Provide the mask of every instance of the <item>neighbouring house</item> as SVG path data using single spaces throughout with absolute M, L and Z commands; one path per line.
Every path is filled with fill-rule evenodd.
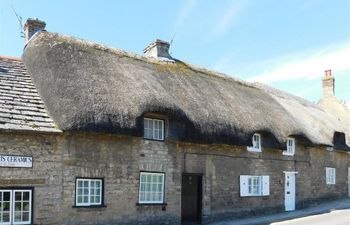
M 21 60 L 0 56 L 0 224 L 41 224 L 46 225 L 101 224 L 165 224 L 208 223 L 212 221 L 292 210 L 332 199 L 348 197 L 350 173 L 349 136 L 349 110 L 341 107 L 341 117 L 333 110 L 338 110 L 327 104 L 332 110 L 326 110 L 321 101 L 319 106 L 301 98 L 263 85 L 250 83 L 180 61 L 169 54 L 169 43 L 159 40 L 152 42 L 145 50 L 143 56 L 108 47 L 92 42 L 45 31 L 45 23 L 36 19 L 28 19 L 25 27 L 26 43 Z M 328 93 L 335 81 L 324 83 L 324 91 Z M 327 71 L 325 80 L 331 76 Z

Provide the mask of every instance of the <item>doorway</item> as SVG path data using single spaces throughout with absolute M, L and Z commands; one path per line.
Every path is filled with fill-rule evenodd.
M 296 194 L 295 179 L 295 174 L 298 172 L 286 172 L 285 170 L 284 174 L 285 172 L 285 211 L 291 211 L 295 210 L 295 198 Z
M 348 195 L 350 198 L 350 167 L 348 167 Z
M 181 205 L 181 216 L 182 224 L 201 224 L 202 206 L 202 175 L 198 174 L 183 174 L 182 178 L 182 182 Z

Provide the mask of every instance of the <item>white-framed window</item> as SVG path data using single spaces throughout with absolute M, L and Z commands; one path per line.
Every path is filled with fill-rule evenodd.
M 252 140 L 253 146 L 248 146 L 247 149 L 248 151 L 257 152 L 261 152 L 261 135 L 257 133 L 255 133 L 252 138 Z
M 144 138 L 147 139 L 160 140 L 164 140 L 164 120 L 154 119 L 148 118 L 144 118 Z
M 103 184 L 102 179 L 95 179 L 81 178 L 77 178 L 76 181 L 76 206 L 93 206 L 102 205 L 102 194 Z
M 3 225 L 31 224 L 32 224 L 32 189 L 27 189 L 23 190 L 21 189 L 0 189 L 0 224 Z
M 326 184 L 336 184 L 336 170 L 335 168 L 327 167 L 326 168 Z
M 139 195 L 139 203 L 142 204 L 164 203 L 164 184 L 165 180 L 164 177 L 165 177 L 164 173 L 146 172 L 140 172 L 140 176 Z
M 287 140 L 286 145 L 286 149 L 287 150 L 283 151 L 283 155 L 289 155 L 291 156 L 295 154 L 295 138 L 292 138 L 288 137 Z
M 269 185 L 269 176 L 261 176 L 245 175 L 241 175 L 240 178 L 240 195 L 241 197 L 250 196 L 267 196 L 270 194 Z

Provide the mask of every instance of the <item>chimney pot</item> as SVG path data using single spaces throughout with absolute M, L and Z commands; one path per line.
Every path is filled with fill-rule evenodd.
M 323 98 L 325 98 L 334 97 L 334 92 L 335 80 L 333 76 L 332 75 L 331 70 L 325 70 L 324 76 L 322 81 L 323 91 Z
M 40 20 L 37 18 L 28 18 L 24 26 L 25 41 L 25 45 L 35 33 L 41 31 L 41 30 L 45 30 L 46 24 L 45 22 Z
M 144 50 L 144 55 L 150 57 L 152 57 L 160 59 L 169 59 L 171 60 L 172 58 L 169 53 L 170 43 L 162 40 L 156 39 L 156 40 L 150 43 Z

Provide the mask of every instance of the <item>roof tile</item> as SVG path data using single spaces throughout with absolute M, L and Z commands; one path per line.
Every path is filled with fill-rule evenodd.
M 18 59 L 4 57 L 0 57 L 0 129 L 5 130 L 23 130 L 46 132 L 60 132 L 46 111 L 43 103 L 30 77 L 27 73 L 24 64 Z

